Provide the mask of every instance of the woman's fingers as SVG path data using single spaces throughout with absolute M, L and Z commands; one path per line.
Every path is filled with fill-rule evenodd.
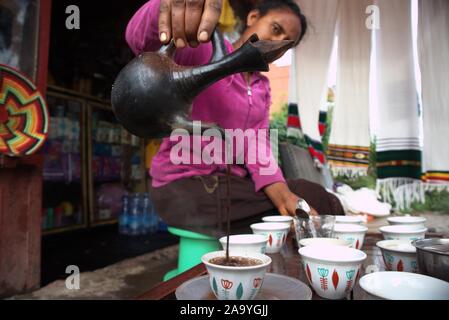
M 161 0 L 160 6 L 159 23 L 159 36 L 161 43 L 166 44 L 170 41 L 172 36 L 171 27 L 171 1 L 169 0 Z
M 199 43 L 198 42 L 198 32 L 203 12 L 204 4 L 204 0 L 186 0 L 185 26 L 185 35 L 188 42 L 191 47 L 197 47 Z
M 201 42 L 208 42 L 220 18 L 222 4 L 222 0 L 161 0 L 159 20 L 159 35 L 162 43 L 167 44 L 173 37 L 176 47 L 183 48 L 188 44 L 195 48 Z
M 200 25 L 198 31 L 198 40 L 203 43 L 209 41 L 212 33 L 218 23 L 221 14 L 222 2 L 221 0 L 206 0 L 204 5 L 204 9 Z
M 185 8 L 186 0 L 172 0 L 171 13 L 171 17 L 173 37 L 175 44 L 177 48 L 184 48 L 187 42 L 185 32 L 185 20 L 186 6 Z
M 313 208 L 311 208 L 310 216 L 319 216 L 318 212 Z

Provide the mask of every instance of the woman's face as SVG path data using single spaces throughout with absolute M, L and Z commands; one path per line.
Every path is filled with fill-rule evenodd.
M 249 13 L 247 20 L 247 28 L 243 35 L 245 42 L 252 34 L 256 33 L 260 40 L 269 40 L 273 41 L 280 40 L 292 40 L 297 42 L 301 33 L 301 23 L 299 17 L 289 9 L 285 8 L 274 9 L 267 12 L 267 14 L 261 17 L 259 11 L 254 10 Z

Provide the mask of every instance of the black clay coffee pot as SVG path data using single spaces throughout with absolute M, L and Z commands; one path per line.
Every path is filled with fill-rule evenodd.
M 193 123 L 190 118 L 192 103 L 195 97 L 202 91 L 216 82 L 230 75 L 243 72 L 269 71 L 269 63 L 274 61 L 292 47 L 294 41 L 260 41 L 256 35 L 251 36 L 249 40 L 237 50 L 227 56 L 222 34 L 216 30 L 212 38 L 213 48 L 213 55 L 209 64 L 196 67 L 187 67 L 176 64 L 173 60 L 175 49 L 173 42 L 169 45 L 162 47 L 160 51 L 143 53 L 130 62 L 119 74 L 113 86 L 112 93 L 112 107 L 118 121 L 131 133 L 142 138 L 160 138 L 169 136 L 174 129 L 185 129 L 189 132 L 193 132 Z M 202 123 L 201 132 L 210 128 L 221 130 L 214 124 Z

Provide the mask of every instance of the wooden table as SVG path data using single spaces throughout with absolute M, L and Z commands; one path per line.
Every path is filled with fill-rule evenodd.
M 268 255 L 272 258 L 272 263 L 267 271 L 270 273 L 285 275 L 299 280 L 310 286 L 307 280 L 296 242 L 294 238 L 289 237 L 287 243 L 279 254 L 272 254 Z M 166 282 L 161 283 L 142 295 L 136 298 L 139 300 L 169 300 L 176 299 L 175 294 L 176 289 L 185 282 L 200 276 L 206 275 L 207 271 L 204 265 L 201 264 Z M 367 254 L 367 258 L 363 264 L 361 277 L 367 273 L 375 271 L 385 271 L 385 267 L 380 249 L 376 245 L 377 242 L 383 240 L 382 234 L 366 234 L 364 246 L 362 250 Z M 348 299 L 361 300 L 365 300 L 365 294 L 357 282 L 354 288 L 353 292 Z M 323 300 L 314 293 L 313 300 Z M 427 236 L 431 238 L 442 236 L 433 234 Z

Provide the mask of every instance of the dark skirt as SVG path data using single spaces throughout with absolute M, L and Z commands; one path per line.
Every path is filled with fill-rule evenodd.
M 226 175 L 213 175 L 211 176 L 203 176 L 181 179 L 164 186 L 156 188 L 150 187 L 150 193 L 157 212 L 167 225 L 178 228 L 188 230 L 218 238 L 226 235 L 227 225 L 226 198 Z M 278 213 L 272 202 L 263 191 L 255 193 L 255 184 L 251 179 L 231 176 L 231 204 L 230 217 L 232 222 L 231 227 L 231 234 L 252 233 L 250 227 L 252 223 L 261 222 L 261 217 Z M 288 185 L 291 191 L 307 201 L 321 215 L 344 215 L 344 211 L 340 202 L 335 196 L 329 193 L 320 185 L 304 180 L 288 180 Z

